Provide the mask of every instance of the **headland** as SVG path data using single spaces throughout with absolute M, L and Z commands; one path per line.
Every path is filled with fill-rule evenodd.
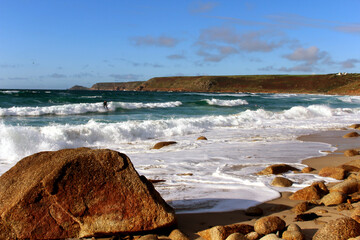
M 360 94 L 360 74 L 356 73 L 343 74 L 339 73 L 335 74 L 311 75 L 245 75 L 223 76 L 186 76 L 158 77 L 152 78 L 146 81 L 130 82 L 107 82 L 97 83 L 89 88 L 79 86 L 75 86 L 69 90 L 96 90 L 119 91 L 157 91 L 190 92 L 241 92 L 264 93 L 299 93 L 322 94 L 356 95 Z

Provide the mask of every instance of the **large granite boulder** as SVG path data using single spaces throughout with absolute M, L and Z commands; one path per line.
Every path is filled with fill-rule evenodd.
M 329 192 L 326 186 L 323 182 L 315 182 L 310 186 L 306 187 L 297 191 L 288 198 L 292 200 L 297 200 L 310 201 L 319 200 L 325 195 Z
M 272 233 L 283 230 L 284 229 L 286 224 L 284 220 L 283 220 L 277 216 L 266 216 L 268 217 L 263 217 L 257 220 L 254 225 L 254 230 L 258 233 L 264 235 Z
M 360 224 L 354 220 L 350 218 L 346 217 L 342 218 L 330 221 L 317 231 L 313 237 L 313 240 L 346 240 L 350 238 L 359 236 L 360 234 Z
M 12 168 L 0 177 L 0 239 L 49 239 L 76 238 L 147 231 L 165 227 L 169 227 L 175 224 L 175 217 L 173 209 L 167 205 L 152 185 L 145 177 L 140 177 L 127 156 L 118 152 L 109 150 L 94 150 L 87 148 L 80 148 L 76 149 L 66 149 L 54 152 L 41 152 L 25 158 L 20 161 Z

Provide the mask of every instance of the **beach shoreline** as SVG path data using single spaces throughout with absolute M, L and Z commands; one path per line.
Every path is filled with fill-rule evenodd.
M 244 223 L 254 225 L 255 221 L 261 217 L 271 215 L 278 216 L 284 220 L 287 225 L 294 222 L 300 226 L 306 238 L 310 239 L 321 226 L 330 221 L 345 216 L 350 216 L 350 210 L 338 211 L 336 206 L 326 207 L 322 205 L 312 208 L 310 212 L 322 212 L 321 217 L 313 221 L 295 222 L 296 215 L 291 209 L 303 201 L 290 200 L 289 196 L 293 193 L 289 192 L 281 192 L 281 197 L 256 205 L 265 211 L 263 215 L 258 217 L 247 216 L 244 210 L 240 210 L 228 212 L 205 213 L 183 214 L 177 214 L 178 224 L 179 229 L 188 235 L 192 239 L 203 239 L 195 233 L 219 225 L 228 225 L 238 223 Z M 358 138 L 343 138 L 342 136 L 355 130 L 345 128 L 340 130 L 335 130 L 323 131 L 308 135 L 301 136 L 297 139 L 301 141 L 327 143 L 337 148 L 334 152 L 329 152 L 325 156 L 309 158 L 302 161 L 302 163 L 315 169 L 312 173 L 317 174 L 322 167 L 334 167 L 356 159 L 360 159 L 360 156 L 347 157 L 343 154 L 346 149 L 359 149 Z M 354 202 L 354 207 L 358 204 Z

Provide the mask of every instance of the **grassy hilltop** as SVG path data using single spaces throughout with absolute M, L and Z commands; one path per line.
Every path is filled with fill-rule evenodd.
M 360 94 L 360 74 L 350 74 L 344 75 L 328 74 L 326 75 L 264 75 L 220 76 L 203 76 L 181 77 L 159 77 L 153 78 L 145 82 L 138 87 L 137 90 L 148 91 L 168 91 L 211 92 L 258 92 L 287 93 L 313 93 L 336 94 Z
M 344 75 L 330 74 L 324 75 L 251 75 L 229 76 L 198 76 L 176 77 L 156 77 L 144 82 L 129 82 L 107 83 L 98 83 L 93 85 L 89 90 L 125 90 L 148 91 L 170 91 L 193 92 L 256 92 L 279 93 L 310 93 L 337 94 L 360 95 L 360 74 L 348 74 Z

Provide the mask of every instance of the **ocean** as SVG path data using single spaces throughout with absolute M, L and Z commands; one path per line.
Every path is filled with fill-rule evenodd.
M 297 140 L 299 136 L 332 129 L 339 129 L 356 122 L 360 117 L 360 97 L 355 96 L 292 94 L 234 93 L 205 93 L 94 91 L 38 90 L 0 90 L 0 174 L 4 173 L 24 157 L 38 152 L 80 147 L 105 148 L 116 150 L 128 155 L 139 174 L 144 175 L 149 179 L 162 180 L 154 185 L 166 201 L 180 213 L 228 211 L 242 209 L 276 198 L 283 189 L 269 185 L 274 176 L 257 176 L 257 172 L 272 164 L 279 163 L 287 163 L 300 169 L 306 167 L 300 162 L 307 158 L 324 155 L 335 148 L 325 143 L 305 142 Z M 295 191 L 317 180 L 332 181 L 313 174 L 301 174 L 287 173 L 283 175 L 296 183 L 286 191 Z M 153 145 L 160 141 L 177 141 L 175 145 L 168 146 L 158 150 L 151 149 Z M 108 110 L 103 108 L 103 101 L 108 101 Z M 205 136 L 208 140 L 196 140 L 200 136 Z

